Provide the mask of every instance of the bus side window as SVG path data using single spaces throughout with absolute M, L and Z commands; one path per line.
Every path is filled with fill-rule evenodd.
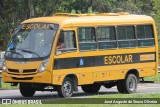
M 96 50 L 97 48 L 96 37 L 95 28 L 93 27 L 82 27 L 84 28 L 79 28 L 78 30 L 79 36 L 78 34 L 79 40 L 79 47 L 81 51 L 92 50 Z
M 141 47 L 154 46 L 155 44 L 154 38 L 154 34 L 152 25 L 137 25 L 136 29 L 137 31 L 138 46 Z
M 98 47 L 100 50 L 112 49 L 117 48 L 117 44 L 116 37 L 115 27 L 113 26 L 110 26 L 106 27 L 98 27 L 96 30 L 97 35 Z
M 61 33 L 60 33 L 56 48 L 56 55 L 62 54 L 63 53 L 72 52 L 77 50 L 76 41 L 75 32 L 73 31 L 61 31 Z
M 137 46 L 137 43 L 135 35 L 135 27 L 133 26 L 118 26 L 117 28 L 118 42 L 119 48 L 133 48 Z

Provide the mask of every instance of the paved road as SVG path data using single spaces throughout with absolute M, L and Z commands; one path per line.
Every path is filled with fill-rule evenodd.
M 136 94 L 137 92 L 137 94 L 142 93 L 160 93 L 160 84 L 139 84 L 138 87 Z M 22 97 L 19 91 L 20 90 L 15 89 L 17 90 L 0 90 L 0 98 L 18 98 L 22 99 L 25 97 Z M 35 92 L 37 93 L 34 95 L 35 96 L 28 99 L 53 99 L 58 98 L 57 93 L 58 92 Z M 118 94 L 118 92 L 116 88 L 117 87 L 110 88 L 112 89 L 107 89 L 103 87 L 101 87 L 100 92 L 99 91 L 98 95 L 106 95 L 113 94 L 111 95 Z M 79 88 L 79 92 L 74 93 L 73 97 L 78 98 L 82 98 L 90 96 L 94 96 L 98 94 L 87 94 L 82 91 L 80 87 Z

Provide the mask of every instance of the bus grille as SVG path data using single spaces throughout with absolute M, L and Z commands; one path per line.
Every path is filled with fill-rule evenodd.
M 21 78 L 12 77 L 12 79 L 17 80 L 32 80 L 33 78 L 33 77 Z
M 32 73 L 36 72 L 36 69 L 27 69 L 23 70 L 23 73 Z M 19 69 L 8 69 L 9 72 L 15 73 L 19 73 Z

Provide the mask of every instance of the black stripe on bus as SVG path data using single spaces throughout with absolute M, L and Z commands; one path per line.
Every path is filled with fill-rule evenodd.
M 156 53 L 154 52 L 150 52 L 146 53 L 138 53 L 122 54 L 117 54 L 98 56 L 92 56 L 78 57 L 64 58 L 54 59 L 54 64 L 53 69 L 57 70 L 58 69 L 62 69 L 79 68 L 88 67 L 105 66 L 115 65 L 130 64 L 138 63 L 155 62 L 156 60 Z

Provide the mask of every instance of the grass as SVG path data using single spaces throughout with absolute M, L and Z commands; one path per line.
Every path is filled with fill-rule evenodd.
M 156 83 L 160 83 L 160 72 L 158 75 L 154 76 L 145 77 L 144 80 L 149 81 L 154 81 Z
M 86 104 L 84 103 L 92 104 L 96 104 L 94 103 L 99 104 L 103 104 L 105 99 L 110 99 L 114 98 L 112 99 L 118 98 L 122 98 L 122 100 L 128 98 L 136 98 L 138 100 L 137 98 L 149 98 L 153 99 L 154 98 L 158 98 L 159 100 L 160 96 L 160 93 L 148 94 L 144 93 L 146 94 L 134 93 L 136 94 L 113 94 L 101 95 L 93 96 L 89 96 L 88 99 L 84 98 L 80 98 L 76 99 L 78 98 L 64 99 L 60 99 L 56 100 L 58 99 L 54 100 L 56 99 L 44 100 L 44 102 L 42 103 L 49 104 L 63 104 L 67 103 L 65 104 L 70 104 L 74 103 L 75 105 L 75 102 L 78 102 L 78 104 Z
M 11 86 L 11 84 L 10 83 L 6 83 L 2 82 L 2 89 L 14 89 L 19 87 L 17 86 Z
M 133 94 L 113 94 L 105 95 L 101 95 L 90 97 L 93 98 L 160 98 L 160 93 L 150 93 L 152 94 L 148 93 L 143 94 L 145 93 L 135 93 Z
M 51 100 L 46 100 L 47 103 L 51 103 L 49 104 L 41 105 L 29 105 L 29 107 L 44 107 L 42 106 L 49 107 L 53 107 L 53 105 L 50 105 L 55 103 L 57 102 L 61 104 L 56 104 L 55 106 L 58 107 L 102 107 L 106 106 L 113 107 L 136 107 L 134 106 L 139 107 L 156 107 L 160 105 L 156 104 L 102 104 L 104 103 L 100 104 L 93 104 L 95 103 L 89 104 L 82 104 L 84 103 L 76 104 L 62 104 L 61 103 L 69 101 L 70 99 L 53 99 Z M 89 97 L 87 98 L 97 98 L 101 99 L 102 98 L 107 98 L 105 99 L 110 98 L 160 98 L 160 93 L 156 93 L 158 94 L 114 94 L 104 95 L 100 95 Z M 9 107 L 7 106 L 14 107 L 28 107 L 28 105 L 1 105 L 1 107 Z M 87 101 L 89 100 L 85 99 L 81 98 L 81 99 L 77 99 L 79 100 Z M 77 100 L 76 98 L 72 98 L 71 100 L 74 101 L 76 101 Z
M 58 104 L 54 106 L 58 107 L 136 107 L 134 106 L 139 107 L 158 107 L 159 105 L 145 104 L 146 105 L 140 104 L 139 105 L 135 104 L 131 105 L 130 103 L 130 105 L 126 104 L 121 104 L 123 105 L 118 104 L 112 105 L 114 104 L 106 104 L 108 105 L 104 104 L 89 104 L 91 105 L 83 104 L 85 105 L 79 104 L 66 104 L 68 105 L 64 104 L 59 104 L 58 106 Z M 0 107 L 9 107 L 7 106 L 12 107 L 45 107 L 43 106 L 48 107 L 53 107 L 53 105 L 49 104 L 44 104 L 46 105 L 1 105 Z

